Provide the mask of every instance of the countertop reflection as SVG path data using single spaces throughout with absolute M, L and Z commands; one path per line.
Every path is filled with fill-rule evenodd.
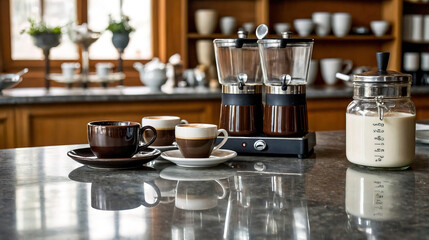
M 317 145 L 314 153 L 308 160 L 289 157 L 240 156 L 231 161 L 214 168 L 192 169 L 182 168 L 163 160 L 158 159 L 139 169 L 121 170 L 108 170 L 92 169 L 75 162 L 66 155 L 67 151 L 84 145 L 26 148 L 0 150 L 1 167 L 0 238 L 5 239 L 313 239 L 426 239 L 429 233 L 429 145 L 417 145 L 416 160 L 409 171 L 371 171 L 350 164 L 345 157 L 345 132 L 317 132 Z

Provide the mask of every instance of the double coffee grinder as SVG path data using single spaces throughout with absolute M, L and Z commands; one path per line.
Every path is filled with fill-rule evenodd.
M 233 150 L 238 153 L 249 154 L 296 155 L 300 158 L 305 158 L 311 154 L 316 143 L 315 132 L 308 132 L 308 122 L 306 100 L 306 86 L 308 70 L 311 57 L 314 39 L 306 39 L 291 38 L 289 33 L 283 34 L 281 39 L 253 39 L 247 38 L 247 32 L 239 31 L 237 39 L 214 39 L 214 46 L 219 81 L 222 86 L 222 100 L 219 127 L 225 129 L 229 134 L 229 138 L 223 148 Z M 219 141 L 223 138 L 219 137 Z

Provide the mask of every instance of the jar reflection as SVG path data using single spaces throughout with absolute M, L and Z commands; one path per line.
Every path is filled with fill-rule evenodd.
M 347 169 L 346 176 L 346 183 L 345 206 L 348 217 L 348 227 L 350 231 L 357 230 L 371 236 L 376 236 L 386 231 L 393 231 L 398 230 L 401 223 L 406 224 L 408 219 L 410 219 L 414 213 L 414 203 L 415 179 L 413 171 L 397 171 L 393 172 L 387 171 L 377 171 L 365 169 L 356 166 L 352 166 Z

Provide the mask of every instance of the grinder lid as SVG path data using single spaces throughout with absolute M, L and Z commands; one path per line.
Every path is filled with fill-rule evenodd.
M 389 52 L 378 52 L 376 56 L 377 60 L 378 69 L 376 70 L 366 72 L 359 74 L 353 75 L 353 81 L 357 83 L 411 83 L 413 77 L 409 74 L 405 74 L 397 71 L 387 70 L 388 63 L 390 54 Z
M 226 47 L 243 48 L 243 46 L 253 47 L 257 47 L 257 41 L 258 39 L 251 38 L 247 38 L 248 36 L 248 32 L 241 30 L 236 34 L 238 34 L 238 38 L 234 39 L 216 39 L 212 42 L 217 45 L 215 46 L 222 47 Z

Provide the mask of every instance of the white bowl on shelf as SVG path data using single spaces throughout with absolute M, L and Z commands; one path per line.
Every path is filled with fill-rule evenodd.
M 294 22 L 294 27 L 300 36 L 305 37 L 309 35 L 310 35 L 313 30 L 313 26 L 314 26 L 312 19 L 295 19 Z
M 371 21 L 370 24 L 371 29 L 375 36 L 379 37 L 384 36 L 387 32 L 389 28 L 390 24 L 388 21 L 380 20 L 378 21 Z

